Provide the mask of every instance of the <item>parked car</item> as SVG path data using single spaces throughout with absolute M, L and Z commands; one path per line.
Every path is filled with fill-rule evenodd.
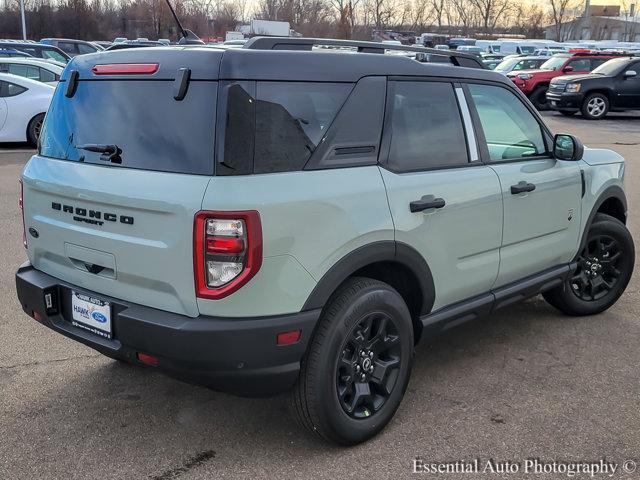
M 14 49 L 8 48 L 0 48 L 0 58 L 33 58 L 32 56 L 28 54 Z
M 542 110 L 549 109 L 549 104 L 545 96 L 551 80 L 556 77 L 564 75 L 575 75 L 588 73 L 597 67 L 609 60 L 618 56 L 609 54 L 590 53 L 562 54 L 557 54 L 553 56 L 541 65 L 539 69 L 511 72 L 507 75 L 523 93 L 528 96 L 531 101 L 537 109 Z
M 45 38 L 40 40 L 40 43 L 57 47 L 71 57 L 83 54 L 95 53 L 102 50 L 102 48 L 90 42 L 75 39 L 57 38 Z
M 502 61 L 505 57 L 505 55 L 500 53 L 482 53 L 481 55 L 484 61 L 485 60 L 497 60 Z
M 19 306 L 41 324 L 113 358 L 205 384 L 235 394 L 266 396 L 289 391 L 293 412 L 312 434 L 344 446 L 359 443 L 379 433 L 395 414 L 408 384 L 416 344 L 449 328 L 539 293 L 564 314 L 584 316 L 600 313 L 614 304 L 626 288 L 634 267 L 634 242 L 625 226 L 624 159 L 609 149 L 587 150 L 573 135 L 553 135 L 537 112 L 506 77 L 483 69 L 474 56 L 450 51 L 450 65 L 417 62 L 403 56 L 313 51 L 318 39 L 253 37 L 242 49 L 193 48 L 135 49 L 75 57 L 65 72 L 46 117 L 38 153 L 29 160 L 22 173 L 22 210 L 27 261 L 15 274 Z M 372 42 L 335 41 L 331 44 L 380 53 L 394 47 Z
M 456 48 L 459 50 L 465 52 L 474 54 L 480 56 L 484 52 L 483 48 L 472 45 L 462 45 Z
M 5 73 L 9 73 L 45 83 L 55 87 L 57 84 L 64 69 L 64 67 L 40 59 L 32 58 L 0 58 L 0 72 Z
M 624 57 L 610 60 L 592 71 L 591 74 L 555 77 L 551 82 L 547 95 L 551 108 L 567 115 L 572 115 L 579 111 L 586 119 L 597 120 L 605 118 L 609 111 L 640 110 L 640 58 L 634 57 L 629 58 Z
M 115 42 L 104 50 L 107 51 L 112 51 L 126 49 L 146 47 L 151 47 L 166 46 L 159 42 L 145 40 L 147 41 L 133 40 L 128 40 L 121 42 Z
M 19 42 L 15 41 L 11 42 L 2 41 L 0 44 L 0 49 L 12 49 L 29 54 L 33 57 L 48 60 L 52 60 L 64 64 L 68 63 L 70 57 L 61 50 L 54 46 L 41 44 L 33 42 Z
M 548 57 L 538 56 L 515 56 L 513 57 L 503 59 L 495 69 L 499 73 L 506 75 L 511 72 L 516 72 L 526 70 L 538 69 L 542 64 L 548 60 Z
M 102 47 L 103 50 L 110 46 L 113 42 L 100 40 L 101 41 L 92 41 L 91 43 L 99 46 Z
M 0 142 L 28 142 L 35 146 L 39 137 L 44 117 L 52 98 L 55 88 L 44 83 L 8 73 L 0 73 Z
M 450 50 L 450 47 L 448 45 L 444 44 L 438 44 L 433 47 L 437 50 Z
M 482 62 L 487 69 L 493 70 L 502 62 L 499 60 L 491 60 L 483 59 Z

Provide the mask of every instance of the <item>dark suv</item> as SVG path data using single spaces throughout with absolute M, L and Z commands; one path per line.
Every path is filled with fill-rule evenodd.
M 547 95 L 551 108 L 569 116 L 580 111 L 585 118 L 595 120 L 604 118 L 609 111 L 634 110 L 640 109 L 640 58 L 634 57 L 625 57 L 610 60 L 594 70 L 591 74 L 571 76 L 561 76 L 552 80 Z

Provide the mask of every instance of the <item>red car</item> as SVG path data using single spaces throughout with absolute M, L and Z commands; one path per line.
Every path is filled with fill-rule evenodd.
M 511 72 L 507 75 L 522 92 L 526 94 L 537 109 L 542 110 L 548 109 L 548 102 L 546 98 L 546 93 L 551 80 L 556 77 L 564 75 L 584 74 L 590 72 L 597 67 L 612 58 L 620 56 L 619 54 L 605 53 L 582 52 L 578 53 L 555 54 L 551 57 L 536 70 L 523 70 L 515 72 Z

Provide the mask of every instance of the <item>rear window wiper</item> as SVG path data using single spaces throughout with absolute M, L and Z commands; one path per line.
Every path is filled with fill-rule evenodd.
M 101 153 L 100 160 L 118 164 L 122 164 L 122 157 L 121 159 L 122 150 L 115 144 L 111 145 L 95 144 L 85 144 L 83 145 L 76 146 L 77 149 L 84 150 L 97 153 Z

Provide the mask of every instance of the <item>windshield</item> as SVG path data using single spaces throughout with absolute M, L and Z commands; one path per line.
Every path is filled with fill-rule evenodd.
M 512 59 L 504 60 L 497 66 L 495 70 L 497 71 L 501 71 L 508 72 L 512 70 L 515 65 L 521 61 L 519 58 L 514 58 Z
M 615 75 L 624 69 L 629 63 L 629 58 L 615 58 L 607 61 L 592 71 L 593 74 L 597 74 L 611 76 Z
M 568 57 L 562 56 L 555 56 L 544 62 L 540 67 L 541 69 L 546 70 L 556 70 L 562 66 L 566 61 Z

